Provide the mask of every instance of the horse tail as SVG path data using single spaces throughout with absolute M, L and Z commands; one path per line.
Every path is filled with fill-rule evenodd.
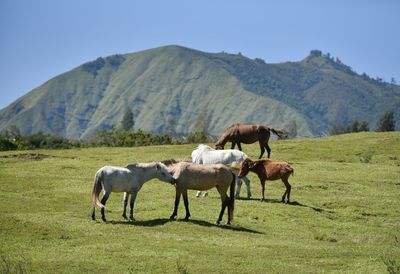
M 234 207 L 235 197 L 235 192 L 236 180 L 236 176 L 232 171 L 231 173 L 233 178 L 231 183 L 230 186 L 230 196 L 229 202 L 230 206 L 229 211 L 230 211 L 229 213 L 231 216 L 231 220 L 233 220 Z
M 288 164 L 285 168 L 286 170 L 289 174 L 290 177 L 290 175 L 294 176 L 294 169 Z
M 92 192 L 93 206 L 97 205 L 98 207 L 102 208 L 106 207 L 99 201 L 99 194 L 102 188 L 102 170 L 101 170 L 97 172 L 95 176 L 94 181 Z
M 283 131 L 278 129 L 270 128 L 269 128 L 271 132 L 278 136 L 279 137 L 283 137 L 287 134 Z

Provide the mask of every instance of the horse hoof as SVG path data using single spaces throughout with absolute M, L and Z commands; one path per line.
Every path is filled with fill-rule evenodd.
M 186 216 L 184 219 L 185 221 L 189 221 L 190 216 Z
M 220 225 L 220 221 L 217 220 L 215 223 L 215 225 Z
M 169 219 L 172 220 L 176 220 L 176 215 L 171 215 Z
M 128 219 L 126 215 L 122 215 L 122 216 L 125 220 Z
M 105 217 L 102 217 L 102 221 L 104 222 L 108 222 L 107 221 Z
M 136 218 L 130 217 L 129 221 L 132 222 L 136 221 L 135 220 L 135 219 Z

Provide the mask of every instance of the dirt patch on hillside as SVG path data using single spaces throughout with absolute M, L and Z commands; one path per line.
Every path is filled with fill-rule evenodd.
M 42 160 L 49 157 L 53 157 L 54 156 L 44 154 L 34 153 L 23 153 L 21 154 L 17 154 L 1 155 L 0 158 L 17 158 L 21 159 L 36 160 Z

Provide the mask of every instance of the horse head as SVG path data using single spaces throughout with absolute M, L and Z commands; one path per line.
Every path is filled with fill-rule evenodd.
M 239 169 L 238 177 L 241 178 L 245 176 L 249 173 L 250 169 L 254 167 L 255 163 L 249 158 L 245 158 L 247 159 L 243 160 L 240 166 L 240 171 Z
M 175 184 L 176 182 L 176 180 L 171 174 L 167 168 L 163 163 L 159 162 L 157 163 L 156 164 L 156 170 L 158 174 L 158 179 L 162 180 L 163 181 L 167 182 L 171 184 Z

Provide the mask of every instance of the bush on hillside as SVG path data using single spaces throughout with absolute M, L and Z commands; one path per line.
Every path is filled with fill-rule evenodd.
M 343 125 L 339 123 L 338 123 L 334 125 L 333 126 L 330 132 L 330 135 L 335 135 L 349 133 L 356 132 L 369 131 L 368 121 L 360 121 L 356 120 L 351 123 L 347 125 Z
M 0 135 L 0 151 L 16 150 L 18 147 L 17 145 L 4 135 Z
M 91 146 L 100 146 L 121 147 L 144 146 L 153 145 L 157 145 L 172 144 L 173 142 L 172 137 L 168 134 L 155 135 L 141 130 L 134 131 L 132 130 L 126 130 L 119 128 L 115 128 L 110 130 L 102 130 L 98 131 L 96 136 L 92 138 L 89 142 Z
M 377 124 L 377 131 L 385 132 L 386 131 L 394 131 L 395 129 L 395 125 L 394 112 L 385 112 L 381 117 Z

